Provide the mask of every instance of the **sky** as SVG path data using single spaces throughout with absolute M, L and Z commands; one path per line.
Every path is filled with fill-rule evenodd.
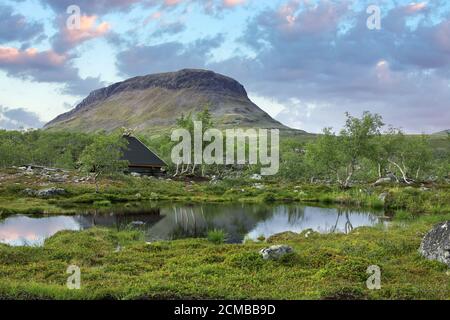
M 117 0 L 0 0 L 0 128 L 9 129 L 39 127 L 56 116 L 71 109 L 93 90 L 134 76 L 192 68 L 209 69 L 234 78 L 244 85 L 252 101 L 275 118 L 288 126 L 312 132 L 319 132 L 325 127 L 342 128 L 346 111 L 357 117 L 367 110 L 382 115 L 385 122 L 409 133 L 431 133 L 450 128 L 450 3 L 445 0 L 415 2 L 399 0 L 361 1 L 347 0 Z M 379 28 L 368 27 L 368 22 L 376 21 L 375 11 L 368 10 L 370 5 L 376 5 L 380 12 Z

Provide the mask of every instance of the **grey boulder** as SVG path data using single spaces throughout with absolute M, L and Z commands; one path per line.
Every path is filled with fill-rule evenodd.
M 57 196 L 66 194 L 66 192 L 64 189 L 58 188 L 50 188 L 48 189 L 43 189 L 36 192 L 36 196 L 44 198 L 49 197 Z
M 422 241 L 419 251 L 421 255 L 430 260 L 436 260 L 446 264 L 450 267 L 450 221 L 446 221 L 438 224 L 430 231 L 426 234 Z
M 287 254 L 292 253 L 293 253 L 293 251 L 292 247 L 285 245 L 276 245 L 260 250 L 260 254 L 261 254 L 264 260 L 276 260 Z

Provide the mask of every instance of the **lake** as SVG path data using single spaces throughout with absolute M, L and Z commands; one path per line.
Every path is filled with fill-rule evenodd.
M 384 213 L 366 210 L 335 207 L 318 207 L 295 204 L 280 204 L 276 205 L 258 204 L 204 204 L 194 205 L 172 204 L 156 204 L 152 203 L 135 208 L 114 208 L 99 210 L 81 210 L 80 214 L 71 216 L 34 216 L 14 215 L 0 221 L 0 243 L 17 246 L 26 245 L 42 245 L 47 238 L 62 230 L 82 230 L 94 227 L 105 227 L 120 230 L 129 228 L 143 230 L 147 241 L 170 240 L 193 237 L 206 237 L 208 230 L 221 229 L 227 233 L 227 243 L 240 243 L 247 239 L 256 239 L 261 236 L 268 237 L 275 234 L 287 231 L 300 232 L 307 229 L 311 229 L 321 233 L 340 232 L 347 233 L 356 227 L 365 226 L 373 226 L 383 222 Z

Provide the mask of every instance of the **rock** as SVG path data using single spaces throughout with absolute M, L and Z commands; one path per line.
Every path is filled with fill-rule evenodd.
M 66 175 L 60 176 L 62 175 L 56 174 L 52 176 L 49 179 L 50 182 L 57 183 L 62 183 L 67 182 L 68 176 Z
M 142 226 L 146 225 L 145 224 L 145 222 L 141 221 L 133 221 L 129 224 L 135 227 Z
M 63 195 L 67 193 L 64 189 L 58 188 L 56 188 L 52 187 L 54 188 L 44 189 L 40 190 L 36 192 L 36 196 L 45 198 L 54 196 Z
M 436 260 L 446 264 L 450 267 L 450 221 L 445 221 L 447 222 L 440 223 L 433 227 L 433 229 L 426 234 L 422 241 L 419 251 L 421 255 L 430 260 Z
M 378 199 L 384 203 L 389 194 L 388 192 L 385 192 L 381 193 L 378 197 Z
M 140 174 L 136 172 L 131 172 L 131 176 L 136 177 L 141 177 L 141 174 Z
M 372 185 L 377 186 L 383 185 L 395 182 L 395 180 L 394 180 L 390 177 L 384 177 L 386 178 L 381 178 L 376 181 L 376 182 Z
M 426 187 L 421 187 L 420 190 L 424 192 L 431 191 L 431 189 Z
M 319 233 L 310 228 L 308 229 L 304 230 L 300 233 L 300 237 L 301 236 L 305 238 L 308 238 L 314 235 L 318 235 Z
M 34 196 L 36 195 L 36 191 L 32 189 L 28 188 L 27 188 L 23 190 L 22 193 L 27 196 Z
M 265 187 L 263 184 L 259 183 L 256 183 L 252 186 L 255 188 L 259 190 L 265 189 Z
M 270 247 L 262 249 L 260 252 L 264 260 L 275 260 L 280 258 L 285 255 L 293 252 L 293 251 L 292 247 L 285 245 L 275 245 Z
M 255 180 L 262 180 L 262 176 L 259 174 L 253 174 L 250 178 L 250 179 Z

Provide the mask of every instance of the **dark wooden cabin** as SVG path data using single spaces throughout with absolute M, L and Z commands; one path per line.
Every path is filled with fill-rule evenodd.
M 160 176 L 165 173 L 161 170 L 168 165 L 156 154 L 152 151 L 143 143 L 137 138 L 133 136 L 129 135 L 124 136 L 128 143 L 126 150 L 123 151 L 123 155 L 122 160 L 127 160 L 129 163 L 129 172 L 144 175 Z

